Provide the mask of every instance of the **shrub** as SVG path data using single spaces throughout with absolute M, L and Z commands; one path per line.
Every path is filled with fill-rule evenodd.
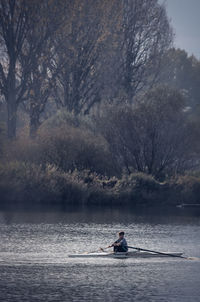
M 94 172 L 105 175 L 114 173 L 115 168 L 105 140 L 100 135 L 96 136 L 91 132 L 89 130 L 76 128 L 69 126 L 64 126 L 66 127 L 52 129 L 51 131 L 45 130 L 44 129 L 40 131 L 38 139 L 40 158 L 40 163 L 49 163 L 55 165 L 61 169 L 65 171 L 72 171 L 76 169 L 81 170 L 88 169 Z
M 164 86 L 149 91 L 134 102 L 134 106 L 127 105 L 115 106 L 110 106 L 104 109 L 101 118 L 97 119 L 97 123 L 98 127 L 108 143 L 113 156 L 121 168 L 125 169 L 129 174 L 132 170 L 152 175 L 159 180 L 163 180 L 169 176 L 172 176 L 187 170 L 197 163 L 199 158 L 198 154 L 194 152 L 193 143 L 195 140 L 191 127 L 188 123 L 187 113 L 184 109 L 184 100 L 179 92 Z
M 154 204 L 161 201 L 161 184 L 157 181 L 151 176 L 143 173 L 133 173 L 129 174 L 123 174 L 121 179 L 118 180 L 116 186 L 115 185 L 115 190 L 118 195 L 119 200 L 126 200 L 126 202 L 133 204 L 144 204 L 142 203 L 148 204 L 146 203 Z
M 35 203 L 40 202 L 45 202 L 49 203 L 56 202 L 56 203 L 65 200 L 69 203 L 73 203 L 74 202 L 79 203 L 83 202 L 87 195 L 87 191 L 83 181 L 79 179 L 72 174 L 68 174 L 63 172 L 59 170 L 55 167 L 51 165 L 47 165 L 45 168 L 40 165 L 31 164 L 22 162 L 10 162 L 0 166 L 0 192 L 3 199 L 11 201 L 22 201 L 24 204 L 24 200 L 28 204 L 31 202 Z
M 61 128 L 64 126 L 70 126 L 76 128 L 81 128 L 92 129 L 92 121 L 89 117 L 89 116 L 76 115 L 70 112 L 65 109 L 61 109 L 63 110 L 58 110 L 57 113 L 45 121 L 40 128 L 40 129 L 44 129 L 49 130 L 56 128 Z
M 103 176 L 88 170 L 79 171 L 76 169 L 70 172 L 65 172 L 53 165 L 48 164 L 44 166 L 25 162 L 16 161 L 12 162 L 0 163 L 0 189 L 1 203 L 6 202 L 10 202 L 14 204 L 20 202 L 24 205 L 31 205 L 40 204 L 38 205 L 52 204 L 61 207 L 71 204 L 101 204 L 105 204 L 109 205 L 113 204 L 134 205 L 156 205 L 165 204 L 172 205 L 180 203 L 198 203 L 200 191 L 200 178 L 189 176 L 180 177 L 176 180 L 171 180 L 163 184 L 160 183 L 150 176 L 140 173 L 133 173 L 129 175 L 124 174 L 121 178 Z
M 185 176 L 180 176 L 173 185 L 173 186 L 175 190 L 179 195 L 180 196 L 179 203 L 200 203 L 200 198 L 199 200 L 200 192 L 200 177 L 196 177 L 191 175 L 183 175 Z
M 44 166 L 49 164 L 53 165 L 66 172 L 77 169 L 80 171 L 86 169 L 104 175 L 113 175 L 118 172 L 108 149 L 107 141 L 100 135 L 96 135 L 86 128 L 76 128 L 68 125 L 64 125 L 61 127 L 55 127 L 51 130 L 44 127 L 39 130 L 38 136 L 34 141 L 25 135 L 14 141 L 6 141 L 6 147 L 3 152 L 4 160 L 8 161 L 20 161 Z
M 112 191 L 103 189 L 103 182 L 104 178 L 99 176 L 95 173 L 91 173 L 90 171 L 84 171 L 80 172 L 76 170 L 67 173 L 58 169 L 58 168 L 52 165 L 47 165 L 44 167 L 38 165 L 16 161 L 14 162 L 5 163 L 0 165 L 0 187 L 1 203 L 8 202 L 15 204 L 21 203 L 26 206 L 33 206 L 38 204 L 42 206 L 46 204 L 52 204 L 58 206 L 65 206 L 68 204 L 97 204 L 97 203 L 101 204 L 111 202 L 112 197 Z
M 38 142 L 35 140 L 30 139 L 28 136 L 25 135 L 13 141 L 9 140 L 5 140 L 4 145 L 3 153 L 3 157 L 4 161 L 10 162 L 17 161 L 25 162 L 34 163 L 40 164 L 40 156 L 41 156 Z

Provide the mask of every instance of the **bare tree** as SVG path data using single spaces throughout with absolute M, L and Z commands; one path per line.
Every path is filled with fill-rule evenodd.
M 184 111 L 184 102 L 182 96 L 176 91 L 163 86 L 147 93 L 141 100 L 136 103 L 134 107 L 128 106 L 120 106 L 116 108 L 112 108 L 112 111 L 108 110 L 108 112 L 100 123 L 102 132 L 109 143 L 113 155 L 120 166 L 126 169 L 129 173 L 134 170 L 154 175 L 155 177 L 160 178 L 164 175 L 169 174 L 173 174 L 185 169 L 189 162 L 191 163 L 192 153 L 189 130 L 187 123 L 186 114 Z
M 17 71 L 17 67 L 19 54 L 23 46 L 27 33 L 29 29 L 28 14 L 28 6 L 27 1 L 20 0 L 18 1 L 6 1 L 0 0 L 0 43 L 1 51 L 0 74 L 0 83 L 1 91 L 4 96 L 7 103 L 8 119 L 8 137 L 12 138 L 16 136 L 16 118 L 17 108 L 22 97 L 25 91 L 25 82 L 18 84 Z
M 200 60 L 193 56 L 189 56 L 187 52 L 184 50 L 174 48 L 170 48 L 165 55 L 162 60 L 161 69 L 160 83 L 168 84 L 169 86 L 180 90 L 185 97 L 187 98 L 188 106 L 192 106 L 194 113 L 199 105 L 200 85 Z
M 17 109 L 20 103 L 28 100 L 28 88 L 29 81 L 39 66 L 39 61 L 43 57 L 45 47 L 47 47 L 49 39 L 55 32 L 62 23 L 63 5 L 64 1 L 55 1 L 45 0 L 41 1 L 37 0 L 32 1 L 24 0 L 10 0 L 8 1 L 0 0 L 0 42 L 1 52 L 0 75 L 0 87 L 7 103 L 8 119 L 8 137 L 13 139 L 16 135 L 16 125 Z
M 104 97 L 108 98 L 125 91 L 130 101 L 139 90 L 154 82 L 156 75 L 155 66 L 158 66 L 160 57 L 170 43 L 171 33 L 164 7 L 160 6 L 156 0 L 103 0 L 70 1 L 56 0 L 12 0 L 6 1 L 0 0 L 0 39 L 1 45 L 0 87 L 7 103 L 8 113 L 8 137 L 16 137 L 16 114 L 19 104 L 23 102 L 30 113 L 31 134 L 34 136 L 40 123 L 40 115 L 44 110 L 49 97 L 54 97 L 58 106 L 65 106 L 70 112 L 87 114 L 93 106 L 101 101 Z
M 157 0 L 123 0 L 123 19 L 122 23 L 123 27 L 123 35 L 121 47 L 121 51 L 122 57 L 121 56 L 122 72 L 122 84 L 127 94 L 129 102 L 133 102 L 133 97 L 140 91 L 144 89 L 150 88 L 157 78 L 159 71 L 160 61 L 164 52 L 168 49 L 171 44 L 172 38 L 172 33 L 166 13 L 165 7 L 159 4 Z
M 102 66 L 105 61 L 104 59 L 105 53 L 106 41 L 113 39 L 111 33 L 116 24 L 116 21 L 119 17 L 119 1 L 109 1 L 91 0 L 83 1 L 77 0 L 71 3 L 71 7 L 69 11 L 68 22 L 67 27 L 56 37 L 55 42 L 56 51 L 52 68 L 58 68 L 58 66 L 62 66 L 58 74 L 54 92 L 57 105 L 66 107 L 70 112 L 87 114 L 93 105 L 101 101 L 101 93 L 103 89 L 103 70 Z
M 41 123 L 41 115 L 44 111 L 49 98 L 51 94 L 51 89 L 52 85 L 51 83 L 53 79 L 48 73 L 48 63 L 46 58 L 41 59 L 43 58 L 39 57 L 41 58 L 36 58 L 36 62 L 28 80 L 28 85 L 26 95 L 26 100 L 23 104 L 23 107 L 28 114 L 30 119 L 30 129 L 29 127 L 30 137 L 34 138 Z
M 40 11 L 36 17 L 34 18 L 38 20 L 36 26 L 29 31 L 26 38 L 26 43 L 20 54 L 19 59 L 21 70 L 21 77 L 23 77 L 24 73 L 28 73 L 26 94 L 24 95 L 25 100 L 23 103 L 24 108 L 30 117 L 30 136 L 34 138 L 40 125 L 40 116 L 44 111 L 48 100 L 52 92 L 53 83 L 55 79 L 55 73 L 59 71 L 58 69 L 52 73 L 50 69 L 54 46 L 54 39 L 56 35 L 61 30 L 60 26 L 64 24 L 64 14 L 66 7 L 64 2 L 60 4 L 55 2 L 56 7 L 51 3 L 52 6 L 47 8 L 44 6 L 40 7 Z M 52 16 L 51 12 L 56 14 L 56 17 Z

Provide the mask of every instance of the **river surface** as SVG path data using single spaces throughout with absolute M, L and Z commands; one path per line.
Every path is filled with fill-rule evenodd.
M 122 210 L 104 209 L 81 209 L 76 211 L 71 210 L 63 212 L 59 211 L 46 212 L 42 211 L 27 212 L 17 211 L 0 211 L 0 302 L 46 301 L 75 301 L 79 302 L 112 301 L 172 302 L 176 301 L 185 302 L 200 302 L 200 259 L 188 260 L 170 257 L 117 259 L 103 258 L 68 258 L 68 254 L 96 250 L 100 247 L 104 247 L 113 242 L 119 230 L 124 230 L 129 244 L 135 246 L 163 251 L 177 251 L 189 256 L 200 257 L 200 212 L 194 210 L 189 212 L 184 209 L 176 209 L 172 213 L 166 210 L 158 211 L 137 211 L 133 209 Z

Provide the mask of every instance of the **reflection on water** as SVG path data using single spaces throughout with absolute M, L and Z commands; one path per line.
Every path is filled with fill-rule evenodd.
M 146 222 L 153 224 L 177 224 L 175 223 L 184 224 L 196 224 L 200 223 L 200 208 L 164 208 L 144 208 L 140 209 L 134 208 L 110 208 L 106 207 L 104 208 L 100 207 L 80 208 L 78 209 L 71 207 L 65 211 L 61 211 L 57 210 L 46 211 L 43 209 L 39 211 L 25 211 L 19 210 L 11 211 L 0 211 L 0 223 L 7 223 L 5 224 L 14 223 L 55 223 L 59 222 L 68 223 L 84 222 L 91 223 L 100 223 L 98 224 L 113 222 L 127 223 L 131 223 L 134 221 L 139 223 Z
M 141 210 L 131 209 L 108 209 L 95 208 L 77 210 L 71 209 L 65 212 L 54 211 L 48 212 L 17 212 L 9 211 L 0 213 L 0 291 L 1 301 L 28 301 L 129 301 L 195 301 L 200 301 L 200 261 L 193 261 L 170 258 L 124 259 L 102 259 L 88 258 L 80 259 L 68 258 L 66 254 L 93 250 L 106 246 L 114 240 L 118 230 L 124 229 L 129 244 L 146 248 L 164 251 L 181 251 L 188 255 L 200 257 L 200 213 L 191 209 L 155 210 L 145 209 Z

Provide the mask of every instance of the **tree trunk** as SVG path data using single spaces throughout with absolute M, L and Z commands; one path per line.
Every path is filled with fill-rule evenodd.
M 37 107 L 37 105 L 35 108 L 31 108 L 30 117 L 30 131 L 29 133 L 30 137 L 34 139 L 36 137 L 38 129 L 40 126 L 40 113 Z
M 7 135 L 9 139 L 13 139 L 16 138 L 16 131 L 17 113 L 17 106 L 14 93 L 13 95 L 12 93 L 9 97 L 7 104 L 7 112 L 8 116 L 7 123 Z
M 31 138 L 35 138 L 37 134 L 38 129 L 40 125 L 40 122 L 36 119 L 31 119 L 30 124 L 30 130 L 29 134 Z
M 16 83 L 15 72 L 16 74 L 15 66 L 16 62 L 14 53 L 12 53 L 12 54 L 10 57 L 10 62 L 8 75 L 7 80 L 8 81 L 6 98 L 7 106 L 7 112 L 8 116 L 7 125 L 7 135 L 9 139 L 13 139 L 16 138 L 16 131 L 17 113 L 17 109 L 16 90 Z

